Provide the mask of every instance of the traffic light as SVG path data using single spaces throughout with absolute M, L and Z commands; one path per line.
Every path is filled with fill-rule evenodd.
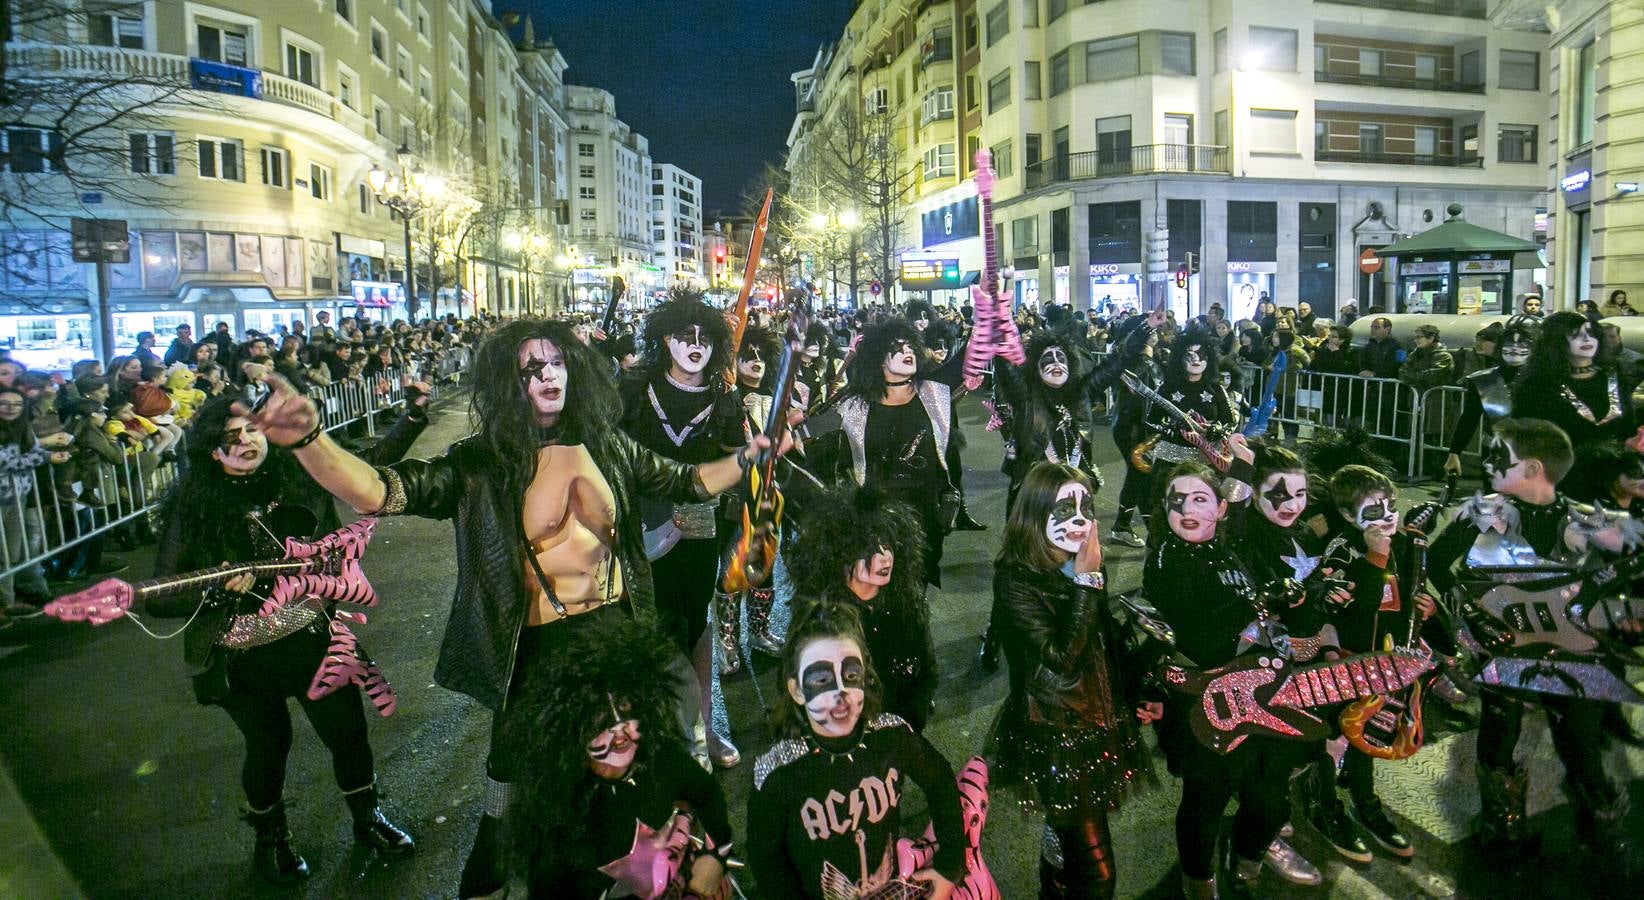
M 1197 254 L 1192 252 L 1188 252 L 1184 254 L 1184 269 L 1188 276 L 1198 274 L 1200 270 L 1199 265 L 1199 259 Z
M 719 246 L 715 248 L 715 258 L 717 263 L 723 264 L 726 260 L 726 248 L 723 246 Z
M 1177 288 L 1186 288 L 1188 281 L 1188 270 L 1185 266 L 1177 270 L 1175 277 L 1175 283 Z

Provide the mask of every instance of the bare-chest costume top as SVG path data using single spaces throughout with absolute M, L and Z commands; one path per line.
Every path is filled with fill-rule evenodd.
M 621 562 L 615 552 L 615 497 L 584 445 L 547 445 L 538 452 L 536 472 L 525 493 L 522 515 L 525 538 L 536 560 L 536 566 L 525 560 L 524 582 L 531 601 L 526 620 L 529 627 L 551 623 L 567 616 L 585 613 L 622 598 L 625 588 Z M 563 610 L 557 609 L 537 578 L 538 566 Z

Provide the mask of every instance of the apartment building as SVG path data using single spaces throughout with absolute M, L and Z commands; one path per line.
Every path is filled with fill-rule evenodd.
M 984 253 L 971 179 L 975 149 L 990 147 L 997 181 L 992 209 L 1000 265 L 1018 301 L 1054 300 L 1087 309 L 1165 295 L 1180 317 L 1221 302 L 1234 316 L 1246 315 L 1264 293 L 1285 304 L 1305 299 L 1326 316 L 1348 300 L 1403 309 L 1398 280 L 1359 270 L 1361 254 L 1443 222 L 1448 204 L 1461 203 L 1470 223 L 1533 239 L 1545 180 L 1547 36 L 1499 27 L 1486 19 L 1483 0 L 1278 0 L 1257 4 L 1218 0 L 957 0 L 919 5 L 913 46 L 935 50 L 928 73 L 952 73 L 956 105 L 953 127 L 919 139 L 927 166 L 904 232 L 926 259 L 942 259 L 944 270 L 978 271 Z M 870 11 L 896 19 L 904 4 L 863 0 L 834 57 L 851 58 L 850 43 L 877 32 L 854 30 Z M 1532 286 L 1529 267 L 1491 283 L 1494 302 Z M 1198 270 L 1181 288 L 1174 282 L 1190 253 Z
M 602 89 L 573 85 L 566 88 L 566 113 L 570 128 L 567 166 L 570 177 L 571 237 L 582 259 L 574 281 L 582 298 L 591 300 L 593 293 L 606 284 L 612 274 L 621 274 L 630 290 L 645 296 L 665 285 L 662 273 L 653 261 L 651 194 L 652 164 L 647 140 L 616 117 L 615 97 Z
M 138 331 L 164 332 L 185 321 L 203 331 L 219 320 L 266 330 L 328 308 L 390 301 L 389 315 L 406 316 L 404 223 L 375 198 L 369 182 L 373 168 L 396 174 L 419 166 L 441 175 L 450 192 L 412 223 L 422 314 L 486 309 L 518 310 L 526 267 L 491 235 L 445 246 L 430 279 L 425 241 L 430 223 L 459 192 L 510 212 L 510 228 L 531 228 L 565 241 L 556 202 L 564 197 L 563 59 L 552 45 L 493 16 L 488 0 L 341 0 L 274 4 L 237 0 L 179 3 L 149 1 L 27 25 L 5 48 L 11 77 L 58 77 L 73 90 L 109 92 L 108 84 L 128 78 L 140 113 L 97 129 L 96 144 L 115 147 L 99 190 L 74 193 L 45 150 L 68 141 L 45 122 L 21 122 L 5 130 L 0 188 L 12 194 L 54 198 L 33 218 L 13 214 L 2 228 L 7 260 L 0 330 L 33 365 L 56 365 L 90 350 L 96 280 L 68 256 L 67 216 L 123 219 L 130 225 L 131 262 L 111 266 L 109 284 L 117 348 L 130 347 Z
M 702 261 L 703 244 L 702 231 L 701 180 L 675 165 L 666 163 L 652 166 L 651 197 L 651 223 L 655 263 L 665 275 L 667 285 L 684 284 L 706 289 Z

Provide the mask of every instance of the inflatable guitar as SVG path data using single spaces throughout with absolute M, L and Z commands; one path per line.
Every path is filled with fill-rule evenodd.
M 1269 421 L 1277 405 L 1275 394 L 1282 376 L 1288 366 L 1288 352 L 1280 350 L 1274 358 L 1259 402 L 1253 409 L 1249 420 L 1241 433 L 1246 437 L 1255 437 L 1266 433 Z
M 598 868 L 616 883 L 604 897 L 635 897 L 647 900 L 731 900 L 735 889 L 728 873 L 710 894 L 693 893 L 687 886 L 695 859 L 701 852 L 713 850 L 713 841 L 692 834 L 692 817 L 675 813 L 659 831 L 636 819 L 633 846 L 628 854 Z M 740 863 L 730 862 L 729 867 L 738 867 Z
M 98 626 L 127 615 L 135 603 L 174 594 L 220 586 L 241 575 L 273 579 L 274 585 L 257 615 L 267 617 L 293 605 L 304 604 L 320 607 L 337 602 L 372 608 L 380 602 L 366 578 L 359 562 L 375 531 L 377 519 L 367 517 L 312 541 L 285 538 L 283 559 L 229 564 L 131 583 L 111 578 L 49 602 L 43 612 L 66 622 L 86 621 Z M 359 685 L 382 716 L 392 715 L 397 703 L 393 688 L 361 648 L 346 622 L 365 623 L 364 614 L 338 611 L 330 622 L 332 642 L 306 695 L 316 700 L 351 682 Z
M 966 349 L 963 372 L 968 382 L 979 383 L 993 356 L 1001 356 L 1014 365 L 1022 365 L 1026 359 L 1019 332 L 1012 315 L 1012 303 L 1009 294 L 1001 298 L 991 202 L 994 174 L 991 167 L 991 151 L 982 147 L 975 154 L 976 179 L 985 252 L 984 268 L 979 284 L 972 288 L 974 330 Z

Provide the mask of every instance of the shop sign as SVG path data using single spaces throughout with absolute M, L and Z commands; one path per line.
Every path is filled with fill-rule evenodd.
M 1252 264 L 1248 261 L 1230 261 L 1227 262 L 1227 271 L 1231 273 L 1238 272 L 1252 272 Z
M 191 85 L 194 89 L 258 99 L 262 99 L 262 73 L 258 70 L 193 57 L 190 61 Z
M 1089 274 L 1093 276 L 1101 276 L 1116 275 L 1120 274 L 1121 263 L 1101 263 L 1099 264 L 1091 264 L 1089 268 Z
M 1456 270 L 1458 274 L 1482 274 L 1507 273 L 1512 271 L 1512 264 L 1510 259 L 1459 260 L 1456 264 Z
M 903 282 L 923 282 L 949 280 L 957 281 L 959 277 L 959 260 L 955 258 L 931 257 L 926 258 L 905 256 L 901 261 L 900 278 Z
M 925 212 L 922 216 L 922 246 L 928 247 L 980 236 L 980 224 L 978 200 L 975 196 Z
M 1410 262 L 1400 265 L 1400 275 L 1446 275 L 1450 274 L 1451 263 L 1447 261 L 1430 261 L 1428 262 Z
M 1587 188 L 1591 180 L 1591 173 L 1587 170 L 1580 170 L 1564 177 L 1560 183 L 1562 191 L 1569 194 Z

